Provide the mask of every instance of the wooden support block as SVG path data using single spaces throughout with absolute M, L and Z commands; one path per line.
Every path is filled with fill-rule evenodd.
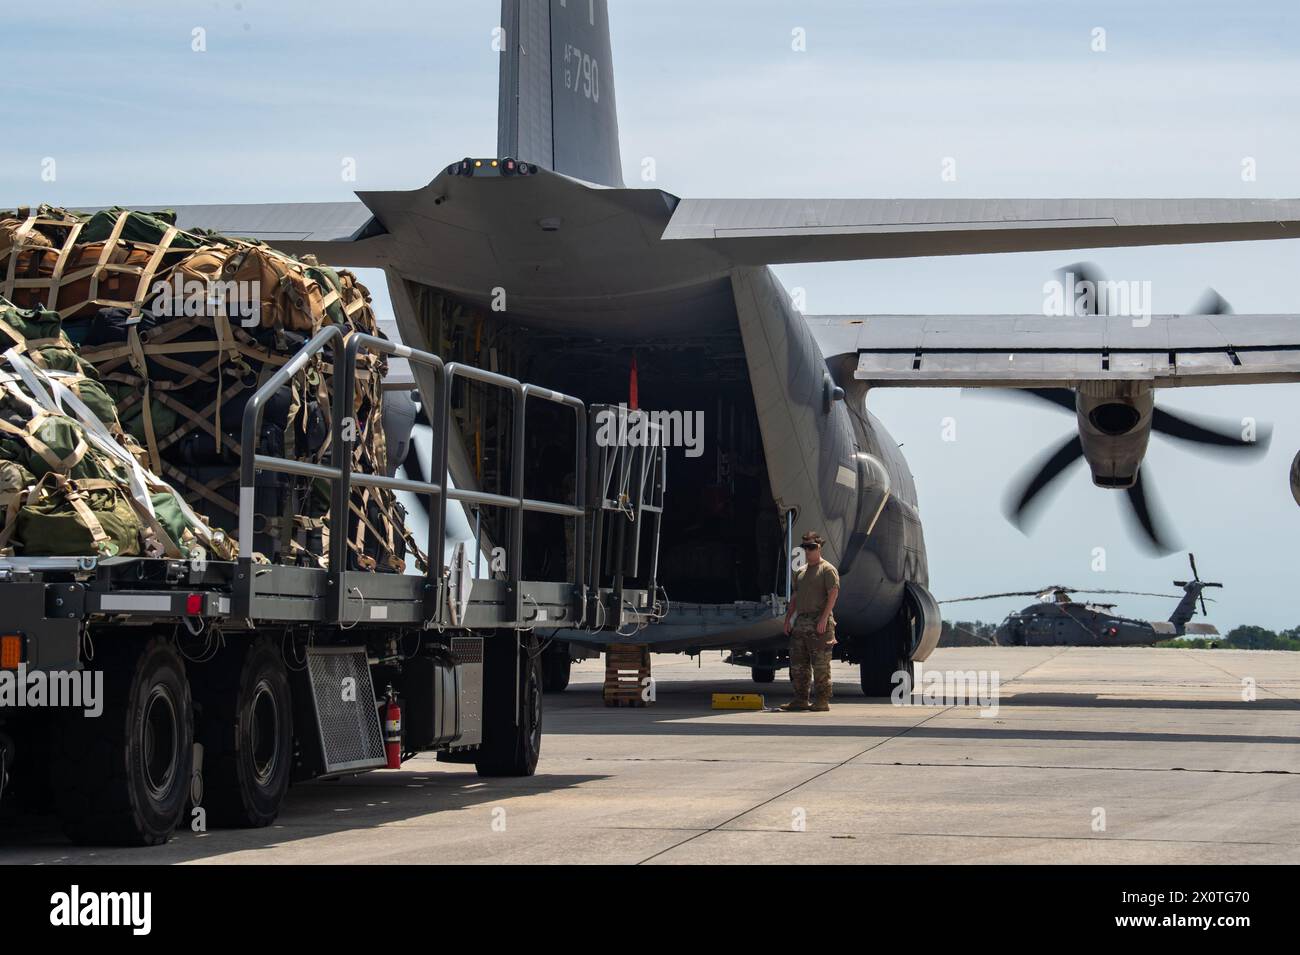
M 606 668 L 603 690 L 604 703 L 608 706 L 644 706 L 647 702 L 643 696 L 644 688 L 648 686 L 651 672 L 650 656 L 648 646 L 622 644 L 609 647 L 605 652 Z

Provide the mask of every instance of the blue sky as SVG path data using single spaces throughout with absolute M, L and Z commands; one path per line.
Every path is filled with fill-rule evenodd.
M 658 186 L 681 196 L 1300 196 L 1300 4 L 1253 2 L 793 2 L 701 3 L 613 1 L 613 55 L 626 179 L 637 183 L 642 157 L 655 158 Z M 0 156 L 0 205 L 348 200 L 353 190 L 415 188 L 454 157 L 494 153 L 498 57 L 490 47 L 498 3 L 180 0 L 7 4 L 0 56 L 6 67 L 7 138 Z M 1162 591 L 1187 568 L 1184 555 L 1154 561 L 1134 545 L 1123 526 L 1119 495 L 1093 488 L 1080 467 L 1028 539 L 1006 524 L 999 510 L 1004 488 L 1023 463 L 1070 431 L 1066 416 L 953 391 L 876 391 L 870 401 L 909 456 L 918 485 L 936 595 L 944 597 L 1049 584 Z M 786 286 L 805 288 L 809 312 L 1038 312 L 1052 270 L 1081 258 L 1099 262 L 1111 277 L 1152 281 L 1157 312 L 1179 312 L 1212 283 L 1241 312 L 1300 312 L 1296 241 L 848 263 L 777 269 Z M 1294 554 L 1300 514 L 1286 487 L 1287 465 L 1300 445 L 1297 386 L 1183 390 L 1158 396 L 1164 408 L 1273 422 L 1273 448 L 1265 459 L 1241 466 L 1206 460 L 1156 438 L 1147 461 L 1168 512 L 1207 577 L 1226 583 L 1210 618 L 1225 630 L 1236 623 L 1300 626 Z M 1139 616 L 1168 616 L 1173 602 L 1131 597 L 1121 608 Z M 961 613 L 995 620 L 1019 603 L 1012 600 Z M 940 440 L 944 417 L 957 418 L 957 442 Z M 1107 548 L 1107 571 L 1090 570 L 1094 547 Z M 957 161 L 957 181 L 939 179 L 945 156 Z M 1257 181 L 1240 178 L 1245 156 L 1257 163 Z M 1106 52 L 1089 48 L 1097 27 L 1106 30 Z M 339 174 L 346 158 L 356 160 L 355 183 Z M 790 49 L 795 28 L 806 33 L 806 51 Z M 55 181 L 40 178 L 46 158 L 55 159 Z M 191 49 L 195 29 L 204 30 L 206 52 Z M 366 276 L 384 309 L 380 277 Z

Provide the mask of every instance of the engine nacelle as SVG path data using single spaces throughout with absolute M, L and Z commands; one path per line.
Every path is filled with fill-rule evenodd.
M 1300 452 L 1298 452 L 1292 463 L 1290 471 L 1290 483 L 1292 494 L 1298 505 L 1300 505 Z
M 1110 488 L 1127 488 L 1134 484 L 1149 442 L 1154 402 L 1150 388 L 1136 382 L 1110 381 L 1084 384 L 1076 393 L 1076 410 L 1079 434 L 1084 456 L 1089 464 L 1094 485 Z

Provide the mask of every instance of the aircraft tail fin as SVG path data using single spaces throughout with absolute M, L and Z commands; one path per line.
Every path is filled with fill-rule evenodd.
M 1181 633 L 1186 625 L 1195 614 L 1197 601 L 1202 589 L 1199 581 L 1183 582 L 1174 582 L 1184 588 L 1184 595 L 1168 620 Z
M 500 65 L 498 128 L 498 155 L 515 157 L 594 184 L 623 186 L 612 65 L 607 0 L 502 0 L 501 26 L 505 33 Z

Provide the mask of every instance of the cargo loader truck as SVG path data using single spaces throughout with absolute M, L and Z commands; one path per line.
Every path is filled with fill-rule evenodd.
M 0 706 L 0 796 L 27 811 L 53 811 L 75 843 L 145 845 L 165 843 L 179 826 L 257 827 L 275 820 L 292 782 L 395 768 L 418 752 L 473 766 L 481 776 L 531 776 L 538 763 L 542 732 L 542 658 L 547 643 L 534 631 L 635 630 L 657 616 L 656 560 L 641 561 L 639 578 L 622 572 L 628 539 L 656 556 L 666 465 L 662 446 L 598 447 L 591 412 L 575 398 L 376 337 L 326 326 L 255 392 L 243 414 L 237 559 L 72 556 L 0 558 L 0 677 L 12 690 Z M 269 472 L 308 480 L 331 495 L 331 515 L 346 513 L 353 486 L 388 488 L 428 500 L 428 573 L 387 573 L 350 569 L 345 534 L 331 535 L 326 566 L 268 563 L 254 555 L 257 480 Z M 353 438 L 345 410 L 353 407 L 357 359 L 362 350 L 408 360 L 436 385 L 421 392 L 433 442 L 430 480 L 351 471 Z M 332 445 L 328 465 L 258 453 L 259 424 L 267 399 L 327 347 L 333 362 Z M 447 460 L 459 426 L 452 402 L 457 386 L 500 390 L 508 419 L 498 423 L 510 437 L 505 492 L 452 487 Z M 533 483 L 524 448 L 535 405 L 547 407 L 542 420 L 553 423 L 558 410 L 571 419 L 572 474 Z M 571 555 L 559 580 L 525 580 L 527 516 L 548 515 L 540 533 L 562 533 Z M 477 539 L 446 547 L 448 507 L 480 514 Z M 94 707 L 31 705 L 54 700 L 54 688 L 100 687 Z M 568 487 L 568 501 L 525 496 L 533 486 Z

